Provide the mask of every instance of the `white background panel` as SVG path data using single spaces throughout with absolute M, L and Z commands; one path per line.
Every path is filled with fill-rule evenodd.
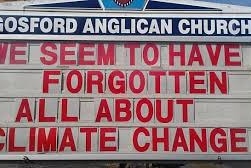
M 134 151 L 133 148 L 134 148 L 133 146 L 133 142 L 131 141 L 133 141 L 131 137 L 133 137 L 133 129 L 129 128 L 119 128 L 119 152 L 125 153 L 129 153 Z
M 163 44 L 160 46 L 160 53 L 161 63 L 161 67 L 164 67 L 168 65 L 169 61 L 169 59 L 168 54 L 169 56 L 168 52 L 169 52 L 167 45 Z
M 0 91 L 2 94 L 5 93 L 12 93 L 16 94 L 21 93 L 41 93 L 42 91 L 42 73 L 38 71 L 36 72 L 27 72 L 29 71 L 23 72 L 14 71 L 12 72 L 0 72 L 0 80 L 1 78 L 0 87 Z
M 251 92 L 251 84 L 250 86 L 251 80 L 251 73 L 249 72 L 242 72 L 240 73 L 233 73 L 229 74 L 229 94 L 250 94 Z
M 117 44 L 116 47 L 116 52 L 115 50 L 116 57 L 115 61 L 117 66 L 118 64 L 119 66 L 127 64 L 125 65 L 129 65 L 129 56 L 126 55 L 126 49 L 125 49 L 123 44 Z
M 216 99 L 218 100 L 199 100 L 195 102 L 195 122 L 198 123 L 208 123 L 208 122 L 212 123 L 219 122 L 217 123 L 228 122 L 236 122 L 234 123 L 243 122 L 250 122 L 251 120 L 251 115 L 250 111 L 251 107 L 251 101 L 245 100 L 236 99 L 232 100 L 220 100 Z
M 1 98 L 0 101 L 0 111 L 1 115 L 0 120 L 1 123 L 8 122 L 14 122 L 15 120 L 16 109 L 15 108 L 15 100 L 13 99 L 5 99 Z
M 80 121 L 86 123 L 86 122 L 90 123 L 94 123 L 95 121 L 95 116 L 96 118 L 95 113 L 96 113 L 95 110 L 95 106 L 94 99 L 85 99 L 80 101 Z
M 247 151 L 251 152 L 251 129 L 248 129 L 248 133 L 247 131 L 248 135 L 247 134 L 248 139 L 248 145 L 249 143 L 248 148 L 249 150 Z
M 244 45 L 242 46 L 243 60 L 243 65 L 246 66 L 250 67 L 251 65 L 251 59 L 250 55 L 251 51 L 251 46 L 249 45 Z
M 29 64 L 40 65 L 41 63 L 40 58 L 45 56 L 44 55 L 44 53 L 43 55 L 40 49 L 40 48 L 42 44 L 42 42 L 31 42 L 29 48 L 30 46 L 29 52 L 30 50 L 29 55 Z

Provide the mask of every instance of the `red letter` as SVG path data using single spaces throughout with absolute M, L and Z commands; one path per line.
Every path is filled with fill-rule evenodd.
M 112 71 L 109 76 L 108 79 L 108 86 L 110 90 L 113 94 L 116 94 L 125 93 L 126 86 L 125 85 L 125 77 L 124 73 L 118 70 L 114 70 L 116 71 Z M 116 80 L 115 79 L 116 77 L 120 78 Z M 119 87 L 114 87 L 117 86 Z
M 91 49 L 95 48 L 95 45 L 93 44 L 88 44 L 80 43 L 79 46 L 79 59 L 78 61 L 79 65 L 95 65 L 95 61 L 93 60 L 86 60 L 85 58 L 89 56 L 90 57 L 94 57 L 94 51 L 87 50 L 86 52 L 85 48 L 91 48 Z
M 78 117 L 72 117 L 68 116 L 67 112 L 68 114 L 68 99 L 62 99 L 62 106 L 61 111 L 62 109 L 61 114 L 61 121 L 64 122 L 78 122 Z
M 172 151 L 175 152 L 176 152 L 179 147 L 182 147 L 183 149 L 183 151 L 187 151 L 187 152 L 189 151 L 187 143 L 185 137 L 184 133 L 182 128 L 177 128 L 176 131 L 174 140 L 173 145 Z
M 12 45 L 11 43 L 10 52 L 10 64 L 26 64 L 26 60 L 18 60 L 17 61 L 16 56 L 21 56 L 26 54 L 26 51 L 24 50 L 17 50 L 18 47 L 27 47 L 27 43 L 13 43 Z
M 159 58 L 159 54 L 158 47 L 155 45 L 157 44 L 149 43 L 148 44 L 147 43 L 143 49 L 143 59 L 146 64 L 150 66 L 154 65 L 158 62 Z M 148 54 L 150 49 L 152 49 L 153 53 L 153 59 L 151 60 L 149 60 Z
M 115 45 L 110 43 L 111 44 L 106 44 L 108 45 L 107 50 L 106 52 L 105 50 L 105 48 L 104 44 L 98 44 L 98 65 L 115 65 Z
M 161 100 L 157 99 L 156 100 L 156 106 L 155 104 L 156 108 L 155 106 L 156 113 L 156 117 L 157 121 L 159 121 L 161 123 L 168 123 L 172 121 L 173 119 L 174 110 L 173 103 L 174 105 L 174 100 L 167 100 L 167 111 L 164 112 L 167 112 L 167 116 L 165 117 L 162 116 L 162 107 Z
M 35 150 L 36 144 L 35 146 L 36 142 L 35 143 L 36 139 L 36 128 L 30 128 L 29 143 L 29 152 L 34 152 Z
M 169 44 L 169 66 L 173 66 L 175 64 L 174 62 L 174 58 L 176 57 L 180 57 L 180 64 L 178 65 L 185 65 L 185 44 L 181 44 L 179 45 L 180 47 L 180 51 L 174 51 L 174 44 Z
M 163 128 L 164 136 L 163 138 L 159 138 L 158 135 L 158 128 L 152 128 L 152 135 L 153 149 L 151 150 L 156 151 L 158 151 L 158 145 L 159 143 L 163 143 L 164 147 L 164 151 L 169 151 L 169 132 L 168 128 Z
M 72 132 L 72 129 L 70 128 L 65 128 L 65 130 L 64 134 L 62 138 L 61 145 L 60 144 L 59 152 L 60 152 L 64 151 L 66 147 L 70 147 L 71 151 L 76 151 L 76 147 Z
M 129 79 L 129 86 L 132 92 L 138 94 L 144 91 L 144 89 L 146 85 L 146 83 L 144 75 L 141 71 L 137 70 L 135 70 L 130 74 Z M 139 87 L 137 88 L 134 86 L 136 85 L 135 78 L 137 75 L 139 78 L 138 84 L 139 82 Z
M 189 103 L 191 105 L 195 104 L 193 102 L 193 100 L 177 100 L 177 104 L 181 104 L 182 106 L 183 121 L 184 122 L 188 122 L 188 107 Z
M 222 79 L 220 80 L 216 73 L 217 72 L 209 72 L 210 89 L 210 93 L 213 94 L 217 93 L 216 92 L 216 84 L 217 86 L 221 92 L 223 94 L 227 94 L 227 89 L 228 91 L 227 86 L 228 81 L 227 78 L 227 73 L 225 72 L 221 72 Z
M 27 99 L 22 99 L 21 103 L 18 110 L 18 114 L 17 114 L 15 122 L 20 122 L 22 118 L 27 118 L 28 123 L 29 122 L 33 122 L 31 111 L 29 104 L 29 100 Z
M 67 84 L 67 89 L 68 89 L 70 93 L 79 93 L 81 91 L 83 83 L 83 78 L 81 72 L 77 70 L 73 70 L 69 72 L 66 79 L 67 83 L 66 86 Z M 73 76 L 76 76 L 77 78 L 76 83 L 78 84 L 75 87 L 74 89 L 72 85 L 73 78 L 72 80 Z
M 210 44 L 208 44 L 206 45 L 207 49 L 210 59 L 211 62 L 213 66 L 217 66 L 218 64 L 220 54 L 222 46 L 223 45 L 217 44 L 216 47 L 215 52 L 213 52 L 212 45 Z
M 194 62 L 198 62 L 200 66 L 204 66 L 204 64 L 200 50 L 199 46 L 197 45 L 199 44 L 193 44 L 192 47 L 189 60 L 188 63 L 188 65 L 193 65 Z
M 100 151 L 102 152 L 106 152 L 104 151 L 109 152 L 118 150 L 117 149 L 117 147 L 115 146 L 107 146 L 106 143 L 108 142 L 112 143 L 110 142 L 114 142 L 116 145 L 116 137 L 114 136 L 107 136 L 107 132 L 108 134 L 115 133 L 117 132 L 116 128 L 100 128 Z
M 102 83 L 104 79 L 104 76 L 102 72 L 98 71 L 87 71 L 87 91 L 85 92 L 89 93 L 93 93 L 93 85 L 96 85 L 98 89 L 98 93 L 104 93 L 103 83 Z M 98 78 L 94 79 L 92 78 L 96 76 L 96 77 Z
M 244 136 L 245 137 L 241 137 L 239 136 L 238 138 L 237 134 L 246 134 L 246 129 L 230 129 L 231 145 L 231 152 L 248 152 L 248 148 L 246 147 L 239 147 L 238 148 L 237 143 L 246 143 L 246 137 Z
M 7 53 L 8 48 L 9 44 L 7 43 L 0 43 L 0 64 L 5 64 Z
M 46 117 L 45 114 L 45 99 L 39 99 L 39 122 L 56 122 L 56 117 Z
M 8 132 L 9 136 L 8 146 L 9 152 L 25 152 L 25 149 L 27 148 L 23 147 L 19 147 L 15 146 L 15 144 L 17 140 L 15 141 L 16 136 L 15 135 L 16 128 L 9 128 L 9 134 Z
M 71 50 L 69 51 L 66 49 L 71 48 L 75 49 L 76 47 L 76 43 L 63 43 L 61 44 L 60 45 L 60 65 L 76 65 L 76 60 L 67 60 L 66 57 L 68 56 L 73 57 L 75 56 L 76 58 L 76 51 L 72 50 L 74 51 Z
M 1 127 L 0 130 L 0 135 L 1 137 L 5 137 L 6 136 L 5 132 Z M 3 151 L 5 146 L 5 143 L 0 143 L 0 151 Z
M 135 60 L 136 56 L 135 52 L 136 48 L 140 48 L 140 44 L 138 43 L 128 43 L 124 45 L 126 47 L 124 48 L 129 48 L 130 50 L 130 56 L 129 54 L 130 58 L 130 65 L 135 65 Z
M 45 65 L 52 65 L 57 63 L 57 52 L 56 54 L 57 47 L 55 43 L 47 42 L 45 43 L 43 43 L 41 47 L 41 51 L 43 55 L 44 53 L 44 56 L 40 57 L 40 61 Z M 50 47 L 52 51 L 50 51 L 46 48 Z M 50 57 L 49 58 L 47 61 L 46 56 Z
M 241 61 L 239 60 L 241 60 L 240 56 L 241 58 L 240 53 L 240 45 L 238 44 L 226 44 L 225 47 L 225 62 L 226 66 L 241 66 Z M 234 57 L 238 57 L 239 61 L 232 61 L 231 58 Z M 230 50 L 233 49 L 238 49 L 238 51 L 236 52 Z
M 210 144 L 213 151 L 219 153 L 223 152 L 227 152 L 227 146 L 226 133 L 223 129 L 219 128 L 214 128 L 216 129 L 213 129 L 210 135 Z M 217 146 L 216 143 L 216 142 L 218 139 L 218 144 L 221 144 L 221 146 Z M 216 140 L 216 136 L 217 138 L 218 137 L 218 135 L 222 136 Z
M 181 77 L 186 75 L 186 72 L 184 71 L 170 71 L 169 74 L 169 76 L 174 76 L 174 81 L 175 79 L 174 83 L 175 81 L 175 93 L 181 93 L 180 89 L 181 81 L 180 83 L 181 79 L 180 80 Z
M 146 128 L 140 127 L 141 128 L 137 128 L 134 133 L 133 136 L 133 144 L 135 149 L 139 152 L 144 152 L 148 150 L 150 146 L 150 143 L 145 143 L 145 145 L 144 146 L 140 146 L 140 144 L 138 142 L 139 136 L 141 133 L 145 135 L 145 137 L 150 136 L 149 132 Z
M 132 113 L 130 109 L 131 109 L 131 102 L 129 100 L 125 99 L 116 99 L 115 102 L 115 121 L 118 122 L 125 122 L 130 121 L 130 120 L 132 117 Z M 123 116 L 120 114 L 124 113 L 124 115 Z
M 43 77 L 43 93 L 49 93 L 49 84 L 59 84 L 59 80 L 58 78 L 56 79 L 51 79 L 50 76 L 53 75 L 57 75 L 57 76 L 61 74 L 62 73 L 58 70 L 46 70 L 45 72 L 44 70 Z
M 91 152 L 92 148 L 91 150 L 92 144 L 92 133 L 97 133 L 97 128 L 80 128 L 80 132 L 83 133 L 87 134 L 86 135 L 86 139 L 85 137 L 86 141 L 86 152 Z
M 153 117 L 154 113 L 154 110 L 152 102 L 146 98 L 139 100 L 136 106 L 136 113 L 137 117 L 139 120 L 140 121 L 146 123 L 150 121 Z M 142 108 L 143 105 L 146 105 L 147 107 L 147 116 L 144 117 L 142 114 L 143 111 Z
M 103 118 L 105 118 L 108 120 L 106 121 L 112 122 L 112 118 L 111 113 L 109 107 L 109 106 L 106 99 L 101 99 L 101 100 L 98 111 L 95 122 L 101 122 L 102 117 Z
M 49 133 L 47 137 L 45 128 L 37 128 L 39 129 L 38 132 L 38 142 L 37 151 L 40 152 L 55 152 L 58 150 L 56 149 L 57 143 L 57 128 L 49 128 Z
M 190 152 L 195 152 L 195 144 L 197 144 L 202 152 L 207 152 L 207 138 L 206 129 L 202 128 L 201 129 L 201 137 L 199 136 L 194 128 L 190 128 L 189 130 L 190 138 Z
M 196 88 L 196 85 L 205 85 L 205 79 L 196 79 L 196 77 L 204 77 L 206 76 L 206 72 L 202 71 L 199 71 L 195 72 L 189 72 L 189 77 L 190 89 L 190 93 L 193 94 L 206 94 L 207 90 L 206 89 L 202 89 Z
M 154 76 L 155 80 L 154 85 L 155 83 L 155 93 L 160 93 L 161 92 L 161 88 L 160 90 L 162 84 L 161 83 L 161 77 L 166 75 L 166 72 L 164 71 L 150 71 L 149 74 L 149 76 Z

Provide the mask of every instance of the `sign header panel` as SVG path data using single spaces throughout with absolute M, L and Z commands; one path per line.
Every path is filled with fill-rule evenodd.
M 58 40 L 63 40 L 68 38 L 66 37 L 73 37 L 69 40 L 89 40 L 93 38 L 97 40 L 109 40 L 116 36 L 120 40 L 130 37 L 137 41 L 143 40 L 160 41 L 174 41 L 175 39 L 179 41 L 210 41 L 219 40 L 223 42 L 228 42 L 232 40 L 245 42 L 249 41 L 251 34 L 251 20 L 248 15 L 241 15 L 238 17 L 232 17 L 229 15 L 220 15 L 220 17 L 212 17 L 195 15 L 181 16 L 178 17 L 172 14 L 167 14 L 163 16 L 156 14 L 150 18 L 148 14 L 143 17 L 137 17 L 137 14 L 135 15 L 124 17 L 118 17 L 112 14 L 108 17 L 97 17 L 80 14 L 83 16 L 69 15 L 41 16 L 42 13 L 34 13 L 38 15 L 0 15 L 0 33 L 3 39 L 15 38 L 40 39 L 49 39 L 57 37 Z

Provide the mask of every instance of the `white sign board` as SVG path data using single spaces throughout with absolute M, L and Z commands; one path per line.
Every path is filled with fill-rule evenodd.
M 118 13 L 110 14 L 104 18 L 91 16 L 87 13 L 63 15 L 59 13 L 53 16 L 45 12 L 32 12 L 22 15 L 0 15 L 0 109 L 1 113 L 0 122 L 0 160 L 19 160 L 25 156 L 30 159 L 43 160 L 212 160 L 220 159 L 225 160 L 249 160 L 251 156 L 251 81 L 250 60 L 251 45 L 245 42 L 250 41 L 251 29 L 250 15 L 241 15 L 233 18 L 229 15 L 224 15 L 208 18 L 206 14 L 190 14 L 185 16 L 169 14 L 144 15 L 140 18 L 136 11 L 134 18 L 120 17 Z M 209 21 L 212 29 L 208 30 L 205 26 Z

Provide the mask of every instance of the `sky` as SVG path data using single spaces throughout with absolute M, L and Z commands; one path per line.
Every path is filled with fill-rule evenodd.
M 238 5 L 247 6 L 251 6 L 251 0 L 200 0 L 202 1 L 213 2 L 220 3 L 224 3 Z

